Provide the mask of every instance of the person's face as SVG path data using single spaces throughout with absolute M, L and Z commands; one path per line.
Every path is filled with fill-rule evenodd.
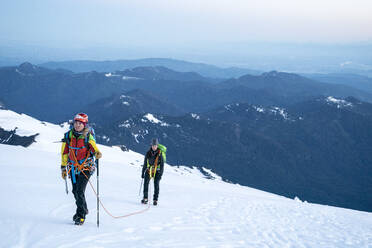
M 84 128 L 84 124 L 83 123 L 79 121 L 75 121 L 74 124 L 74 128 L 77 132 L 81 132 Z
M 152 150 L 155 151 L 157 150 L 158 146 L 156 145 L 152 145 Z

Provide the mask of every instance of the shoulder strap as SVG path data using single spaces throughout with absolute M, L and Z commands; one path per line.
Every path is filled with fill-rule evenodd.
M 89 130 L 84 139 L 85 145 L 86 148 L 89 149 L 89 146 L 88 148 L 90 136 L 91 134 Z
M 87 145 L 89 141 L 89 134 L 90 136 L 89 130 L 88 132 L 84 137 L 85 145 Z
M 159 148 L 159 152 L 157 156 L 156 157 L 154 164 L 154 174 L 155 172 L 154 176 L 154 178 L 157 170 L 158 165 L 158 161 L 161 154 L 161 150 Z
M 157 166 L 158 165 L 158 161 L 161 154 L 161 150 L 159 148 L 159 152 L 155 160 L 154 165 Z
M 70 136 L 71 130 L 69 130 L 69 131 L 65 133 L 64 140 L 65 143 L 66 141 L 67 145 L 70 145 Z

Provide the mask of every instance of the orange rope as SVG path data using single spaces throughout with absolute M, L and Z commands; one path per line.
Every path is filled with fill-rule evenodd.
M 94 187 L 87 176 L 86 175 L 83 171 L 81 171 L 86 178 L 87 178 L 90 185 L 94 193 L 98 199 L 100 204 L 108 215 L 116 219 L 128 217 L 134 215 L 140 214 L 146 212 L 150 207 L 150 202 L 148 202 L 148 207 L 146 209 L 139 211 L 135 212 L 120 216 L 115 216 L 112 214 L 107 210 L 98 196 L 96 191 Z
M 88 150 L 87 156 L 82 164 L 79 164 L 77 160 L 76 156 L 73 150 L 70 150 L 70 154 L 71 152 L 73 156 L 72 156 L 74 160 L 75 164 L 74 162 L 75 169 L 76 167 L 79 171 L 83 171 L 84 170 L 84 166 L 86 162 L 89 157 L 90 153 L 89 155 L 89 151 Z

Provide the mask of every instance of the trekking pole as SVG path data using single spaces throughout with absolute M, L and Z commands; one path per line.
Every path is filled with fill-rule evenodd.
M 66 193 L 68 196 L 68 189 L 67 178 L 66 180 L 67 174 L 67 165 L 65 170 L 66 170 L 66 177 L 64 179 L 65 181 L 65 187 Z
M 99 161 L 97 158 L 96 162 L 97 172 L 97 227 L 99 227 Z
M 142 178 L 140 187 L 139 192 L 139 197 L 141 194 L 142 187 L 144 179 L 145 178 Z
M 68 196 L 68 187 L 66 178 L 64 179 L 65 181 L 65 187 L 66 193 Z
M 141 183 L 139 191 L 139 197 L 141 194 L 141 192 L 144 180 L 144 175 L 148 170 L 147 168 L 142 176 L 143 176 L 143 177 L 141 181 Z

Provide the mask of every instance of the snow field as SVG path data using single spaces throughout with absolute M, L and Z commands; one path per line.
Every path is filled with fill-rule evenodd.
M 16 122 L 20 131 L 29 134 L 40 133 L 36 142 L 28 148 L 0 144 L 0 193 L 1 197 L 0 212 L 0 247 L 110 247 L 197 247 L 201 248 L 216 247 L 254 247 L 261 248 L 294 247 L 330 247 L 352 247 L 363 248 L 372 247 L 372 213 L 351 210 L 308 203 L 290 199 L 243 186 L 226 183 L 218 179 L 212 180 L 204 178 L 197 169 L 171 167 L 167 165 L 160 186 L 159 206 L 152 206 L 144 213 L 120 219 L 112 219 L 100 206 L 100 227 L 96 228 L 96 199 L 88 183 L 86 196 L 90 212 L 83 227 L 72 225 L 72 216 L 76 210 L 69 180 L 69 195 L 65 194 L 65 185 L 60 175 L 60 144 L 51 142 L 61 139 L 67 127 L 61 127 L 16 115 L 8 112 L 5 118 L 0 116 L 0 124 L 13 129 Z M 101 199 L 106 208 L 115 215 L 124 215 L 142 210 L 147 207 L 140 203 L 139 189 L 141 181 L 140 175 L 143 155 L 132 152 L 123 152 L 119 149 L 98 145 L 104 156 L 100 161 L 100 193 Z M 96 188 L 96 174 L 90 179 Z M 15 119 L 15 123 L 6 123 Z M 152 193 L 153 186 L 149 186 Z

